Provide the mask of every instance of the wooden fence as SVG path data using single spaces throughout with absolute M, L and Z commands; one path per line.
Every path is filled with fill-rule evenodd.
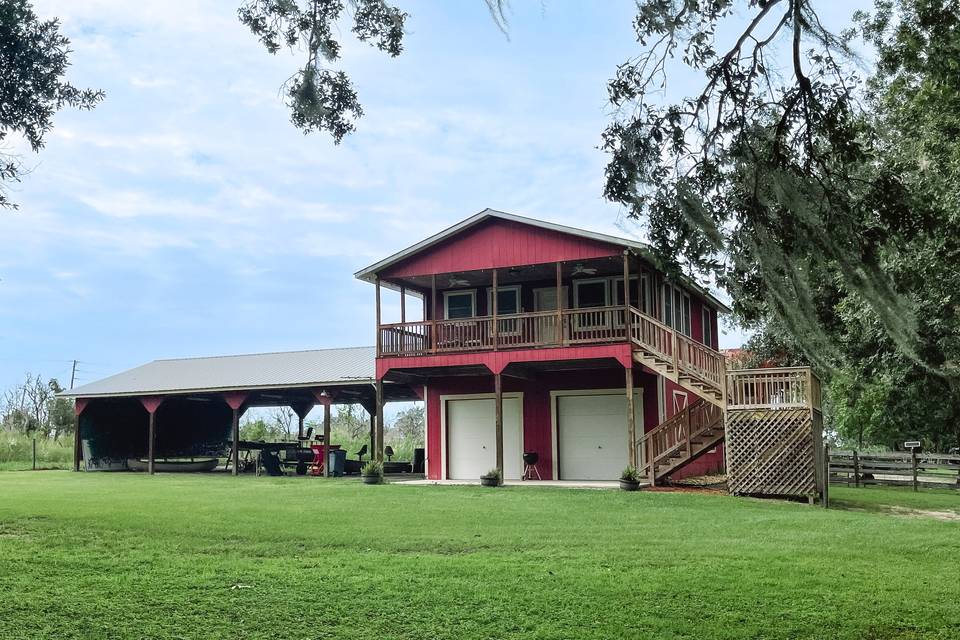
M 850 486 L 872 485 L 876 484 L 921 487 L 953 488 L 960 489 L 960 456 L 943 454 L 923 453 L 912 454 L 907 452 L 873 453 L 845 450 L 831 450 L 829 454 L 829 481 L 833 484 L 846 484 Z

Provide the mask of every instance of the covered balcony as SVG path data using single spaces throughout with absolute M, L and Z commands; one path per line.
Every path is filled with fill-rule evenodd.
M 637 362 L 673 379 L 684 376 L 719 391 L 722 387 L 724 365 L 722 355 L 703 341 L 715 335 L 715 312 L 692 299 L 688 291 L 661 281 L 651 269 L 631 255 L 575 261 L 412 277 L 377 282 L 377 354 L 381 359 L 525 349 L 555 348 L 622 343 L 631 345 Z M 382 322 L 381 286 L 399 291 L 399 322 Z M 423 303 L 420 311 L 408 303 L 411 297 Z M 408 315 L 408 310 L 417 314 L 413 320 Z

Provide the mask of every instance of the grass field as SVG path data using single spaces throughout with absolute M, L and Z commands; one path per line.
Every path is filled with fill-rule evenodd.
M 13 433 L 6 431 L 0 431 L 0 471 L 31 470 L 33 463 L 33 439 L 29 434 Z M 69 436 L 58 441 L 45 438 L 36 438 L 36 456 L 38 469 L 65 469 L 72 468 L 73 460 L 73 437 Z
M 0 473 L 0 638 L 692 638 L 960 638 L 960 522 L 887 513 L 889 506 L 960 513 L 960 495 L 953 492 L 834 488 L 832 497 L 845 508 L 826 510 L 799 504 L 696 494 L 529 488 L 366 486 L 347 480 L 174 475 L 80 474 L 53 471 Z

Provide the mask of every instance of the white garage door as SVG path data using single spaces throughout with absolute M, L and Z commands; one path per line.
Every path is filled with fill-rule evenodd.
M 629 444 L 626 420 L 626 397 L 621 393 L 606 395 L 565 395 L 557 397 L 558 459 L 560 479 L 579 480 L 616 480 L 627 465 Z M 638 392 L 634 399 L 637 437 L 643 432 L 642 409 L 642 397 Z
M 492 398 L 476 399 L 452 399 L 446 401 L 446 415 L 448 478 L 477 480 L 480 476 L 496 466 L 495 431 L 495 404 Z M 503 402 L 503 432 L 504 476 L 508 479 L 519 479 L 522 472 L 521 402 L 519 397 L 504 397 Z

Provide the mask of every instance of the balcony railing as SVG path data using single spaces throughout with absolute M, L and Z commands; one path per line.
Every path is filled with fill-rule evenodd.
M 592 344 L 628 341 L 627 331 L 623 321 L 625 310 L 623 306 L 604 307 L 514 314 L 497 317 L 494 332 L 494 318 L 490 316 L 448 320 L 424 321 L 380 325 L 379 356 L 391 356 L 424 355 L 430 353 L 470 352 L 500 349 L 531 348 L 577 344 Z
M 727 395 L 729 409 L 794 408 L 811 408 L 819 411 L 821 404 L 821 387 L 819 379 L 808 367 L 786 367 L 778 368 L 727 371 Z
M 721 389 L 724 372 L 723 356 L 712 348 L 697 342 L 633 307 L 608 306 L 600 307 L 526 313 L 498 316 L 495 328 L 493 316 L 449 320 L 423 321 L 380 325 L 379 356 L 412 356 L 439 353 L 455 353 L 513 349 L 628 342 L 656 357 L 677 372 L 693 376 Z M 628 313 L 630 320 L 629 336 L 625 319 Z

